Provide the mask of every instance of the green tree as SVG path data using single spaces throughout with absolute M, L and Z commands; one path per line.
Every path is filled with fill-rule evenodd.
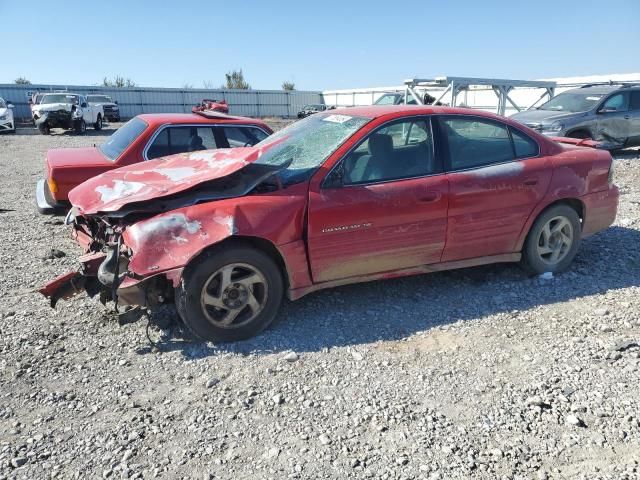
M 23 77 L 19 77 L 14 80 L 15 85 L 16 84 L 26 85 L 30 85 L 31 83 L 31 81 Z
M 293 82 L 285 81 L 282 84 L 282 89 L 286 91 L 294 91 L 295 89 L 295 85 Z
M 108 87 L 114 87 L 118 88 L 129 87 L 133 87 L 137 86 L 136 83 L 129 78 L 124 79 L 126 78 L 116 75 L 113 80 L 106 77 L 103 78 L 103 86 Z
M 243 74 L 242 69 L 238 70 L 233 70 L 226 74 L 225 73 L 226 80 L 226 84 L 222 85 L 222 89 L 242 89 L 246 90 L 251 88 L 249 84 L 245 80 Z

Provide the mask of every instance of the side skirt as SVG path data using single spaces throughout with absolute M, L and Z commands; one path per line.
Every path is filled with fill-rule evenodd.
M 314 284 L 310 286 L 296 289 L 289 289 L 286 296 L 291 300 L 297 300 L 303 296 L 318 290 L 349 284 L 396 278 L 400 277 L 430 273 L 441 271 L 465 268 L 496 263 L 504 263 L 519 262 L 521 259 L 521 253 L 506 254 L 487 256 L 455 261 L 420 266 L 368 275 L 352 277 Z

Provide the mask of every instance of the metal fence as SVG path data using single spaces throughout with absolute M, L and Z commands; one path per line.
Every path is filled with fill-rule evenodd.
M 229 104 L 230 114 L 255 117 L 294 117 L 304 105 L 324 103 L 322 93 L 318 91 L 249 90 L 152 88 L 135 87 L 131 88 L 121 88 L 90 86 L 34 85 L 0 84 L 0 97 L 15 105 L 15 117 L 22 119 L 31 118 L 28 100 L 33 92 L 66 91 L 81 94 L 95 93 L 108 95 L 119 104 L 121 116 L 126 119 L 142 113 L 183 113 L 190 112 L 192 107 L 205 98 L 224 100 Z

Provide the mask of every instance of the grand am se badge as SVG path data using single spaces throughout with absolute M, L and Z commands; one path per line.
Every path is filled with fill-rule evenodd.
M 321 230 L 322 233 L 327 233 L 339 231 L 345 231 L 357 229 L 362 228 L 367 228 L 371 227 L 372 223 L 363 223 L 361 224 L 356 224 L 344 226 L 339 226 L 326 228 Z

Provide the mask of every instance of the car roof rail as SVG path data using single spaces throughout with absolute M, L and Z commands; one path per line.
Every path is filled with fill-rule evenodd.
M 640 86 L 640 83 L 626 83 L 622 85 L 621 88 L 628 88 Z

